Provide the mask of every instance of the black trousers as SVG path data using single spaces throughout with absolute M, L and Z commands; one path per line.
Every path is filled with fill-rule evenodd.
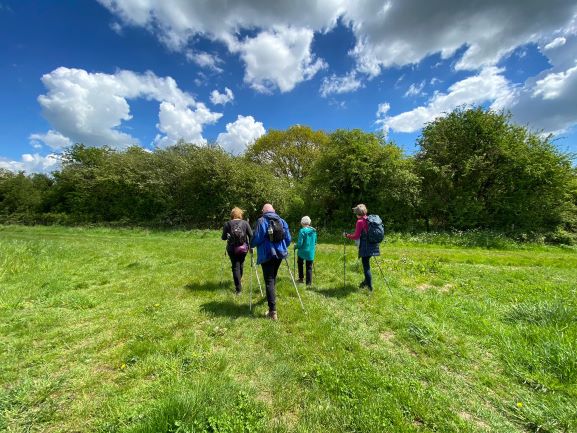
M 271 258 L 270 260 L 261 264 L 263 273 L 264 283 L 266 288 L 266 292 L 269 310 L 270 311 L 276 311 L 276 281 L 278 270 L 282 262 L 282 259 Z
M 243 266 L 246 256 L 246 254 L 239 255 L 235 255 L 233 250 L 227 250 L 231 263 L 232 273 L 236 291 L 239 292 L 242 290 L 242 286 Z
M 313 261 L 306 260 L 306 285 L 310 285 L 312 284 L 313 262 Z M 305 261 L 300 257 L 298 257 L 298 276 L 301 281 L 303 278 L 303 265 Z

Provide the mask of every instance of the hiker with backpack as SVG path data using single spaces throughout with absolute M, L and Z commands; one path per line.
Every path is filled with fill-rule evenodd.
M 367 207 L 363 204 L 359 204 L 352 209 L 356 216 L 357 220 L 354 233 L 350 234 L 346 233 L 342 233 L 347 239 L 355 240 L 358 246 L 358 255 L 362 260 L 364 275 L 364 280 L 360 283 L 359 288 L 367 287 L 371 292 L 373 288 L 370 264 L 370 258 L 374 256 L 380 256 L 380 250 L 379 245 L 384 237 L 384 230 L 382 222 L 378 215 L 368 215 Z
M 221 239 L 227 241 L 227 245 L 226 250 L 231 262 L 231 266 L 236 293 L 238 295 L 241 293 L 242 287 L 243 265 L 247 254 L 249 250 L 249 243 L 253 236 L 253 232 L 247 221 L 243 220 L 243 212 L 239 207 L 234 207 L 230 213 L 231 220 L 224 223 Z
M 269 311 L 266 316 L 273 320 L 277 320 L 276 299 L 276 279 L 279 268 L 282 262 L 288 255 L 288 247 L 291 242 L 291 237 L 288 225 L 275 211 L 272 205 L 267 203 L 263 206 L 262 213 L 262 217 L 258 219 L 250 245 L 257 248 L 257 265 L 261 264 L 264 278 Z
M 310 226 L 312 220 L 307 215 L 301 218 L 301 228 L 299 232 L 297 243 L 294 248 L 298 251 L 298 274 L 299 278 L 296 282 L 303 283 L 303 265 L 306 261 L 306 286 L 312 286 L 312 279 L 313 263 L 315 255 L 317 236 L 316 230 Z

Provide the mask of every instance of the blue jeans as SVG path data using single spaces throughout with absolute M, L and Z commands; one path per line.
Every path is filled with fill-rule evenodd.
M 371 290 L 373 289 L 372 282 L 372 276 L 370 266 L 370 256 L 366 257 L 361 257 L 363 266 L 364 278 L 363 284 L 365 285 Z

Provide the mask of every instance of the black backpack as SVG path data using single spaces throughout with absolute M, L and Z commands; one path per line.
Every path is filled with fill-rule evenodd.
M 281 242 L 285 237 L 285 231 L 282 223 L 280 219 L 272 218 L 268 218 L 268 226 L 267 233 L 270 241 L 274 243 Z
M 384 239 L 384 226 L 381 219 L 378 215 L 368 215 L 368 228 L 367 239 L 369 243 L 381 243 Z
M 242 226 L 242 220 L 237 222 L 231 222 L 231 242 L 233 246 L 240 246 L 246 243 L 246 234 Z

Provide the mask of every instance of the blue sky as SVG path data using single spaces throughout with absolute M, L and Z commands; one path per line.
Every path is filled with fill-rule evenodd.
M 196 143 L 217 143 L 235 155 L 269 129 L 283 129 L 297 123 L 328 131 L 340 128 L 359 128 L 372 132 L 383 131 L 411 154 L 423 124 L 459 106 L 476 104 L 511 111 L 514 121 L 555 135 L 558 148 L 577 153 L 577 4 L 573 1 L 489 1 L 476 5 L 450 0 L 424 2 L 417 0 L 324 0 L 260 1 L 111 0 L 57 1 L 0 0 L 0 159 L 0 167 L 16 170 L 49 171 L 58 167 L 56 155 L 73 142 L 96 146 L 108 145 L 121 149 L 132 144 L 151 148 L 171 145 L 180 138 Z

